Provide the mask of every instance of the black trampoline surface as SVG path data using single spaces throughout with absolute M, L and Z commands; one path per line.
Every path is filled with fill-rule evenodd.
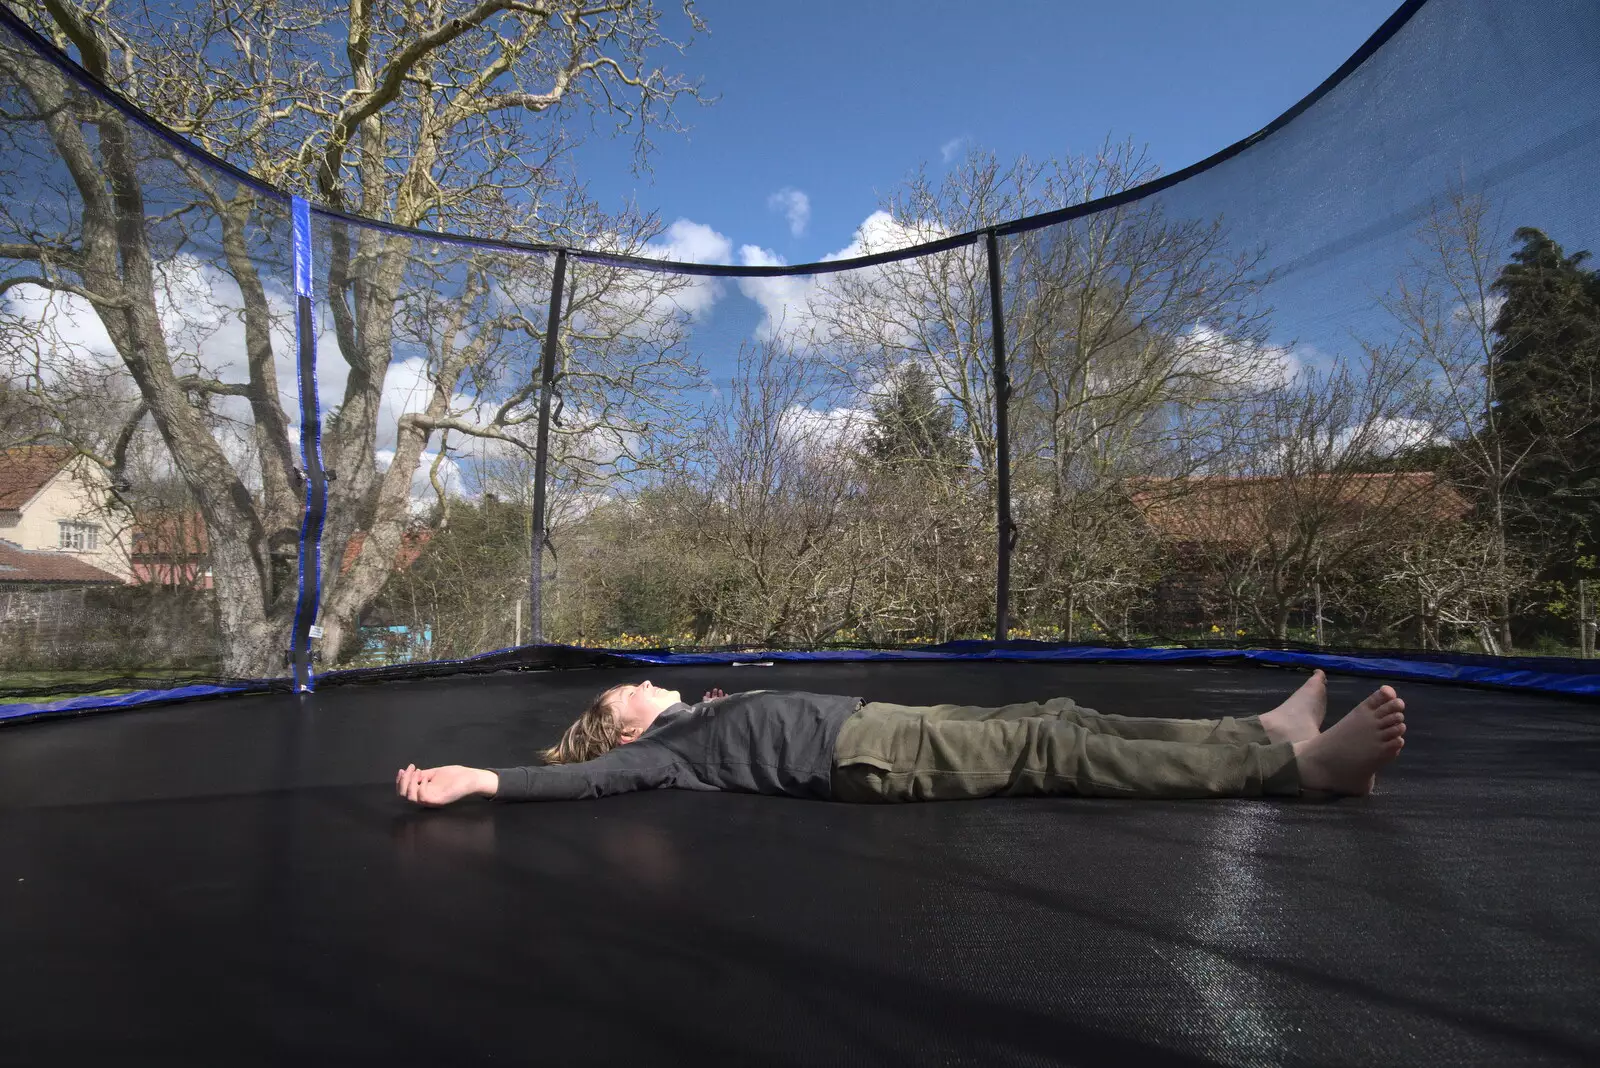
M 393 794 L 393 772 L 402 765 L 528 763 L 604 684 L 647 677 L 697 698 L 707 687 L 805 689 L 911 703 L 1000 703 L 1066 694 L 1102 711 L 1190 717 L 1265 711 L 1303 676 L 1264 668 L 967 662 L 550 672 L 331 688 L 316 694 L 214 700 L 0 728 L 0 1061 L 21 1064 L 539 1063 L 544 1064 L 1571 1064 L 1600 1062 L 1600 706 L 1560 699 L 1408 683 L 1408 747 L 1370 798 L 1332 802 L 1028 799 L 876 806 L 672 790 L 577 802 L 412 809 Z M 1330 721 L 1376 685 L 1373 679 L 1332 677 Z

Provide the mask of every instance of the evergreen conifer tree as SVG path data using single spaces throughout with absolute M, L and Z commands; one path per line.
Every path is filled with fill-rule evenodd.
M 866 438 L 866 448 L 869 459 L 876 465 L 898 468 L 912 467 L 955 468 L 963 463 L 966 447 L 956 430 L 953 408 L 939 401 L 934 382 L 925 369 L 915 364 L 908 364 L 903 369 L 888 394 L 872 405 L 874 423 Z
M 1505 449 L 1528 453 L 1511 488 L 1525 506 L 1519 537 L 1537 542 L 1550 555 L 1550 578 L 1578 578 L 1580 558 L 1593 555 L 1596 536 L 1600 534 L 1600 272 L 1585 268 L 1588 252 L 1567 253 L 1541 230 L 1523 226 L 1514 235 L 1522 244 L 1501 271 L 1493 288 L 1504 300 L 1494 323 L 1500 368 L 1495 391 L 1496 421 Z

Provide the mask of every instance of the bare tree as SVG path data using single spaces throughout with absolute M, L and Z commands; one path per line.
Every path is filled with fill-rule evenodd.
M 1024 529 L 1016 591 L 1030 618 L 1057 620 L 1070 635 L 1080 609 L 1121 633 L 1126 599 L 1146 583 L 1135 521 L 1128 512 L 1121 480 L 1133 475 L 1182 474 L 1223 449 L 1239 408 L 1281 364 L 1283 354 L 1267 346 L 1260 249 L 1234 249 L 1220 220 L 1169 219 L 1158 196 L 1002 240 L 1002 290 L 1010 371 L 1014 509 Z M 861 389 L 907 362 L 923 367 L 958 414 L 973 466 L 991 497 L 996 486 L 995 397 L 988 261 L 981 243 L 819 280 L 803 311 L 814 325 L 808 336 Z M 882 224 L 863 232 L 862 252 L 939 238 L 1129 190 L 1158 172 L 1129 144 L 1107 144 L 1094 155 L 1003 167 L 991 155 L 974 154 L 937 184 L 921 173 L 885 204 Z
M 1499 429 L 1495 400 L 1501 375 L 1500 348 L 1493 333 L 1498 300 L 1492 288 L 1506 249 L 1503 237 L 1496 233 L 1487 199 L 1456 188 L 1435 201 L 1417 232 L 1412 258 L 1383 303 L 1399 327 L 1402 343 L 1429 367 L 1436 400 L 1435 419 L 1442 433 L 1455 443 L 1452 459 L 1464 488 L 1481 506 L 1490 543 L 1490 558 L 1495 574 L 1510 574 L 1508 531 L 1517 504 L 1513 488 L 1518 473 L 1527 461 L 1531 447 L 1510 445 Z M 1507 586 L 1494 624 L 1499 645 L 1511 649 L 1511 592 Z
M 885 643 L 922 639 L 941 641 L 981 634 L 993 627 L 993 550 L 995 534 L 993 507 L 981 481 L 971 469 L 892 467 L 869 469 L 862 475 L 859 493 L 852 496 L 841 548 L 853 576 L 847 626 L 849 638 Z
M 1350 592 L 1379 610 L 1383 629 L 1410 634 L 1422 649 L 1443 649 L 1450 632 L 1469 634 L 1486 653 L 1497 654 L 1510 652 L 1499 640 L 1499 623 L 1503 606 L 1528 590 L 1530 570 L 1514 549 L 1507 551 L 1495 530 L 1480 523 L 1454 523 L 1413 530 L 1377 555 L 1364 579 Z
M 735 379 L 722 404 L 709 415 L 700 444 L 681 474 L 699 492 L 678 498 L 687 510 L 671 517 L 678 529 L 692 532 L 696 547 L 728 568 L 728 579 L 717 588 L 715 602 L 706 605 L 731 639 L 769 643 L 785 641 L 822 642 L 852 621 L 860 562 L 846 551 L 850 499 L 857 485 L 850 441 L 861 433 L 863 413 L 842 407 L 814 361 L 796 360 L 784 346 L 772 341 L 742 348 Z
M 1132 627 L 1159 581 L 1165 565 L 1159 544 L 1130 501 L 1126 485 L 1105 481 L 1056 496 L 1034 483 L 1020 490 L 1018 513 L 1028 532 L 1020 542 L 1013 566 L 1014 605 L 1017 617 L 1043 629 L 1053 629 L 1067 642 L 1084 638 L 1080 618 L 1101 635 L 1131 640 Z M 1180 489 L 1168 483 L 1169 495 Z
M 1184 496 L 1157 495 L 1146 507 L 1169 529 L 1169 540 L 1196 549 L 1206 569 L 1275 638 L 1286 639 L 1291 615 L 1319 586 L 1334 591 L 1365 557 L 1415 537 L 1421 530 L 1446 528 L 1460 519 L 1465 505 L 1430 472 L 1380 471 L 1388 457 L 1431 440 L 1432 428 L 1424 419 L 1426 394 L 1411 356 L 1393 347 L 1368 346 L 1360 359 L 1338 359 L 1326 368 L 1308 368 L 1263 396 L 1257 412 L 1244 423 L 1249 432 L 1239 451 L 1221 460 L 1207 476 L 1186 481 Z
M 28 16 L 102 80 L 126 87 L 173 128 L 282 187 L 388 223 L 636 251 L 657 226 L 649 217 L 600 215 L 561 166 L 574 139 L 564 111 L 613 117 L 646 147 L 651 130 L 672 127 L 671 105 L 694 88 L 652 64 L 653 50 L 672 45 L 650 0 L 484 0 L 478 4 L 306 9 L 283 15 L 275 5 L 218 0 L 175 20 L 157 21 L 144 9 L 53 1 Z M 11 143 L 27 142 L 15 180 L 44 179 L 19 210 L 6 210 L 0 256 L 18 265 L 0 287 L 54 292 L 92 307 L 140 394 L 129 420 L 152 423 L 207 522 L 228 673 L 257 676 L 277 669 L 294 606 L 293 558 L 303 494 L 294 420 L 285 409 L 276 361 L 286 343 L 284 287 L 263 268 L 285 260 L 283 204 L 229 177 L 203 169 L 21 48 L 0 55 Z M 431 441 L 445 432 L 517 443 L 513 430 L 537 405 L 530 355 L 542 341 L 542 319 L 527 313 L 529 292 L 548 292 L 548 263 L 523 256 L 507 284 L 510 257 L 464 247 L 435 252 L 402 235 L 333 218 L 318 236 L 324 313 L 348 373 L 324 432 L 325 463 L 335 472 L 325 546 L 336 561 L 360 533 L 361 548 L 349 569 L 325 568 L 324 646 L 336 655 L 391 570 L 410 516 L 410 482 Z M 197 256 L 234 284 L 245 358 L 240 376 L 223 377 L 176 352 L 161 287 L 181 255 Z M 399 359 L 425 367 L 424 403 L 400 417 L 390 458 L 379 455 L 385 381 Z M 234 399 L 251 447 L 231 450 L 202 415 L 210 398 Z M 647 308 L 654 298 L 631 294 L 612 303 Z

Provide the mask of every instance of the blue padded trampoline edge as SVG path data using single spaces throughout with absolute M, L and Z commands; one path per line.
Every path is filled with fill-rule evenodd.
M 1501 668 L 1443 662 L 1263 649 L 1132 649 L 1101 647 L 1042 648 L 1038 649 L 990 648 L 967 651 L 939 650 L 833 650 L 806 652 L 682 653 L 652 653 L 609 651 L 612 655 L 644 665 L 705 665 L 760 661 L 788 661 L 959 660 L 992 661 L 1196 662 L 1237 660 L 1379 677 L 1400 681 L 1449 682 L 1575 696 L 1600 696 L 1600 663 L 1593 672 L 1544 671 L 1528 668 Z
M 259 687 L 251 685 L 195 685 L 161 690 L 143 690 L 117 695 L 88 695 L 38 703 L 21 703 L 0 705 L 0 722 L 56 713 L 96 711 L 135 707 L 140 705 L 193 698 L 252 692 L 264 692 Z
M 649 652 L 571 647 L 557 647 L 608 658 L 614 663 L 669 666 L 726 665 L 761 662 L 968 661 L 1011 662 L 1141 662 L 1194 663 L 1243 661 L 1382 678 L 1388 681 L 1414 681 L 1464 684 L 1575 697 L 1600 697 L 1600 661 L 1593 670 L 1541 670 L 1535 667 L 1495 667 L 1442 660 L 1409 660 L 1396 657 L 1259 649 L 1112 648 L 1091 646 L 1019 648 L 972 640 L 913 650 L 857 650 L 706 652 Z M 116 696 L 83 696 L 42 703 L 0 705 L 0 722 L 58 713 L 111 710 L 191 698 L 265 692 L 259 684 L 198 685 L 165 690 L 144 690 Z M 493 654 L 440 663 L 468 664 Z M 1557 662 L 1563 666 L 1588 664 L 1571 660 Z

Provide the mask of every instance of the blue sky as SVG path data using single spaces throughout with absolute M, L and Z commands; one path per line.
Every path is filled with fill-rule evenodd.
M 1025 153 L 1038 158 L 1091 150 L 1107 136 L 1132 137 L 1167 171 L 1179 169 L 1258 129 L 1324 80 L 1392 13 L 1399 0 L 1096 0 L 997 0 L 981 5 L 934 0 L 818 0 L 803 4 L 756 0 L 700 0 L 711 30 L 674 62 L 678 70 L 701 78 L 714 106 L 684 108 L 687 135 L 662 135 L 649 174 L 630 174 L 628 145 L 596 136 L 579 151 L 580 174 L 604 207 L 614 210 L 630 196 L 669 223 L 684 218 L 713 228 L 737 248 L 757 244 L 796 264 L 842 250 L 879 200 L 921 162 L 936 174 L 946 166 L 945 155 L 972 146 L 994 150 L 1004 161 Z M 798 192 L 809 210 L 793 214 Z

